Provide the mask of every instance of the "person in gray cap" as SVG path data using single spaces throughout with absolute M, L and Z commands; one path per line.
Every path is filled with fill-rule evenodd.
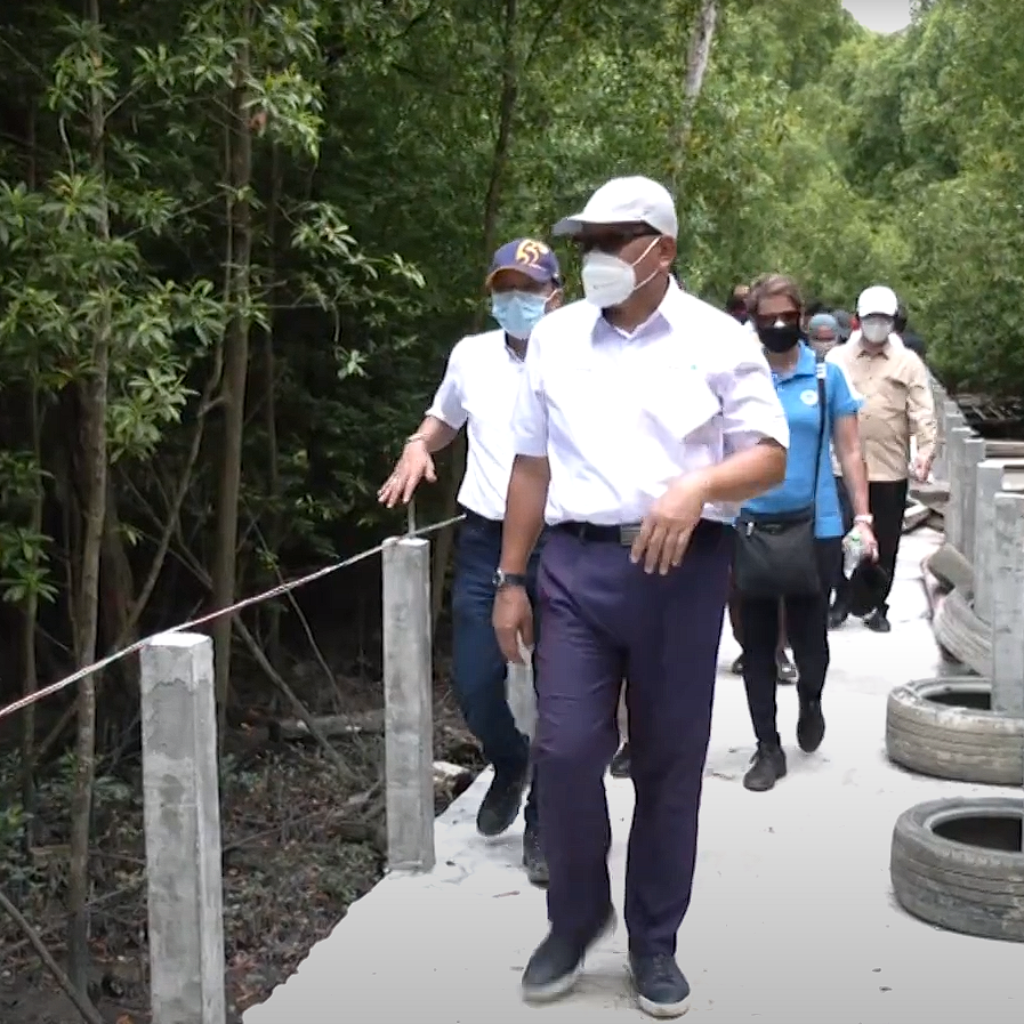
M 549 868 L 548 935 L 532 954 L 521 981 L 527 1001 L 552 1000 L 573 988 L 589 947 L 615 926 L 607 858 L 612 840 L 603 778 L 617 746 L 616 710 L 625 677 L 635 805 L 629 843 L 625 903 L 630 969 L 641 1009 L 655 1017 L 678 1017 L 687 1009 L 691 987 L 675 961 L 676 937 L 690 900 L 696 852 L 698 814 L 732 549 L 731 522 L 738 504 L 777 485 L 784 478 L 788 429 L 763 353 L 735 319 L 681 290 L 670 275 L 678 230 L 675 203 L 665 188 L 646 177 L 615 178 L 597 190 L 580 213 L 558 223 L 554 232 L 574 238 L 581 250 L 584 298 L 548 315 L 532 334 L 513 422 L 515 460 L 510 479 L 493 621 L 505 657 L 522 662 L 521 646 L 533 644 L 533 611 L 522 577 L 537 538 L 548 523 L 537 588 L 542 628 L 536 654 L 538 706 L 535 752 L 544 850 Z
M 505 498 L 514 455 L 510 421 L 515 404 L 530 334 L 544 315 L 562 302 L 561 272 L 555 254 L 544 242 L 525 237 L 508 243 L 496 250 L 485 283 L 498 329 L 463 338 L 451 351 L 446 372 L 423 422 L 406 441 L 401 457 L 379 493 L 379 500 L 389 508 L 409 502 L 421 480 L 436 481 L 432 455 L 448 445 L 464 425 L 468 435 L 467 465 L 457 500 L 465 516 L 458 535 L 452 591 L 453 635 L 452 685 L 466 722 L 494 769 L 494 778 L 477 814 L 477 827 L 482 836 L 495 837 L 509 829 L 517 817 L 530 776 L 528 739 L 518 731 L 506 697 L 507 663 L 500 650 L 491 624 L 494 574 L 498 564 L 505 513 Z M 545 885 L 548 872 L 541 849 L 535 786 L 530 786 L 526 802 L 523 860 L 530 881 Z M 524 583 L 533 594 L 539 553 L 534 551 L 524 571 Z

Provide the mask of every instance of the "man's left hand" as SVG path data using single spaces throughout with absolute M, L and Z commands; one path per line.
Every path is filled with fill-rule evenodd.
M 914 464 L 914 476 L 918 482 L 927 482 L 931 472 L 933 456 L 919 454 L 915 457 Z
M 691 536 L 700 519 L 708 497 L 705 479 L 702 474 L 690 474 L 675 481 L 655 503 L 643 521 L 640 532 L 631 548 L 631 558 L 634 563 L 644 562 L 644 571 L 650 574 L 656 570 L 665 576 L 670 569 L 681 564 Z
M 877 562 L 878 558 L 878 543 L 872 527 L 865 523 L 856 523 L 855 528 L 860 535 L 861 542 L 863 546 L 865 560 L 873 562 Z

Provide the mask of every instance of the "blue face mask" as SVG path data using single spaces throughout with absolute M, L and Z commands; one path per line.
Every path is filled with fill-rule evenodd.
M 526 340 L 533 329 L 545 314 L 547 297 L 520 291 L 512 291 L 492 294 L 492 315 L 502 329 L 510 336 L 519 340 Z

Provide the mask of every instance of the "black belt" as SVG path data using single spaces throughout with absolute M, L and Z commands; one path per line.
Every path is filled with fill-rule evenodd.
M 472 523 L 496 529 L 500 529 L 503 524 L 501 520 L 493 520 L 483 516 L 461 505 L 465 523 Z
M 591 543 L 616 543 L 630 548 L 640 532 L 640 524 L 604 525 L 574 521 L 555 524 L 551 527 L 555 531 L 567 533 L 581 541 Z M 701 519 L 695 529 L 691 539 L 695 540 L 704 537 L 710 540 L 714 536 L 720 536 L 725 525 L 715 521 Z

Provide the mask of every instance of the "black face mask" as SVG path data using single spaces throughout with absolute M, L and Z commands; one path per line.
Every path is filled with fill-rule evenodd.
M 763 346 L 772 353 L 781 354 L 791 350 L 801 341 L 801 330 L 799 324 L 787 324 L 780 326 L 763 327 L 758 329 L 758 336 Z

